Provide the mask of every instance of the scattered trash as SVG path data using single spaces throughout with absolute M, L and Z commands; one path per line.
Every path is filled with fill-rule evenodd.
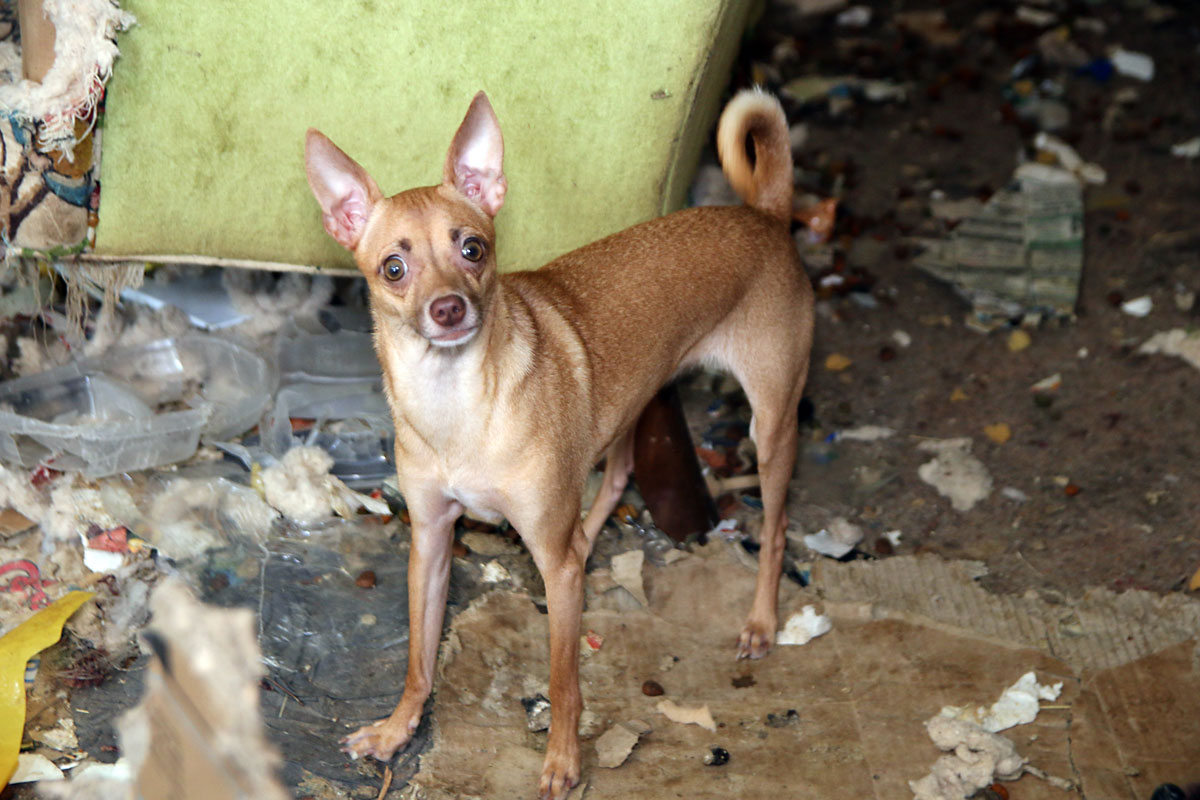
M 542 693 L 534 696 L 522 698 L 520 701 L 526 713 L 528 731 L 536 733 L 548 730 L 551 718 L 551 703 Z
M 971 454 L 972 441 L 969 437 L 952 439 L 924 441 L 918 447 L 918 451 L 936 453 L 934 459 L 922 465 L 917 471 L 921 480 L 933 486 L 942 495 L 950 499 L 952 507 L 958 511 L 968 511 L 980 501 L 988 497 L 992 489 L 992 479 L 983 463 Z
M 837 353 L 833 353 L 826 357 L 824 364 L 826 370 L 834 372 L 842 372 L 854 363 L 851 359 L 843 355 Z
M 844 8 L 848 5 L 848 0 L 788 0 L 788 4 L 800 14 L 804 16 L 814 16 L 827 14 Z
M 485 564 L 482 569 L 481 578 L 483 582 L 488 584 L 509 582 L 512 581 L 512 576 L 508 570 L 499 561 L 493 560 Z
M 1006 423 L 1002 422 L 984 426 L 983 431 L 986 437 L 995 444 L 1004 444 L 1010 440 L 1012 435 L 1011 427 Z
M 1041 153 L 1047 153 L 1053 156 L 1061 167 L 1083 183 L 1099 185 L 1106 182 L 1107 176 L 1103 168 L 1093 163 L 1085 162 L 1071 146 L 1057 137 L 1044 131 L 1037 134 L 1034 140 L 1034 146 Z M 1046 176 L 1053 182 L 1059 180 L 1055 174 L 1044 170 L 1032 171 L 1037 167 L 1046 165 L 1024 165 L 1027 174 Z M 1017 174 L 1021 174 L 1020 167 Z
M 1123 302 L 1120 307 L 1121 311 L 1128 315 L 1136 317 L 1145 317 L 1149 315 L 1153 308 L 1153 300 L 1148 296 L 1142 296 L 1137 298 Z
M 262 482 L 264 497 L 269 504 L 289 518 L 305 525 L 329 517 L 332 512 L 344 518 L 352 518 L 361 506 L 371 513 L 386 515 L 391 512 L 386 502 L 354 491 L 328 472 L 333 465 L 333 457 L 326 451 L 317 447 L 295 447 L 288 451 L 279 463 L 262 470 Z
M 1029 723 L 1036 719 L 1040 700 L 1057 700 L 1063 684 L 1044 686 L 1037 682 L 1035 673 L 1029 672 L 1008 688 L 990 709 L 948 706 L 924 724 L 929 736 L 940 749 L 952 752 L 936 761 L 929 775 L 909 783 L 916 800 L 960 800 L 998 780 L 1011 781 L 1028 772 L 1066 791 L 1074 787 L 1070 781 L 1053 777 L 1027 764 L 1027 760 L 1018 753 L 1012 740 L 997 733 L 1019 724 Z
M 1020 503 L 1028 502 L 1029 498 L 1026 493 L 1014 487 L 1005 487 L 1001 490 L 1001 494 L 1006 498 L 1015 502 Z
M 837 116 L 853 106 L 857 97 L 872 103 L 903 102 L 907 100 L 908 86 L 885 80 L 860 78 L 849 75 L 831 77 L 811 76 L 796 78 L 780 87 L 780 94 L 800 104 L 812 104 L 824 101 L 832 115 Z
M 827 242 L 832 234 L 835 222 L 838 202 L 835 198 L 829 198 L 818 202 L 806 208 L 796 210 L 793 215 L 793 219 L 805 226 L 808 232 L 806 237 L 809 243 L 813 244 Z
M 636 549 L 615 556 L 611 558 L 613 580 L 620 586 L 628 591 L 643 606 L 649 606 L 649 601 L 644 590 L 642 572 L 645 559 L 644 550 Z
M 827 616 L 817 614 L 814 606 L 805 605 L 800 613 L 791 615 L 777 636 L 775 641 L 779 645 L 803 645 L 831 630 L 832 624 Z
M 1190 160 L 1200 157 L 1200 135 L 1189 140 L 1172 145 L 1171 152 L 1173 156 Z
M 680 705 L 669 699 L 659 700 L 655 706 L 656 710 L 673 722 L 681 724 L 695 724 L 712 732 L 716 732 L 716 724 L 712 717 L 707 704 L 699 707 L 689 707 Z
M 893 429 L 885 426 L 865 425 L 841 431 L 836 433 L 836 440 L 841 440 L 863 442 L 872 442 L 892 437 L 897 432 Z
M 719 747 L 713 747 L 703 756 L 703 763 L 708 766 L 722 766 L 728 763 L 730 759 L 730 753 L 726 749 Z
M 597 766 L 604 768 L 615 768 L 623 764 L 642 736 L 652 730 L 648 724 L 639 720 L 632 720 L 627 722 L 615 724 L 594 742 L 597 753 Z
M 812 550 L 836 559 L 842 558 L 849 554 L 862 539 L 864 535 L 860 528 L 841 517 L 836 517 L 830 521 L 827 529 L 823 529 L 814 534 L 805 535 L 803 539 L 805 546 Z
M 1126 50 L 1122 48 L 1115 48 L 1109 52 L 1109 59 L 1113 67 L 1118 74 L 1144 81 L 1149 81 L 1154 78 L 1155 70 L 1155 64 L 1153 58 L 1147 54 Z
M 1035 673 L 1031 671 L 1023 675 L 1012 685 L 1005 689 L 1001 696 L 990 708 L 945 706 L 941 711 L 941 715 L 971 722 L 979 725 L 986 731 L 998 733 L 1016 725 L 1029 723 L 1036 719 L 1039 709 L 1039 700 L 1053 701 L 1058 699 L 1063 686 L 1062 681 L 1048 686 L 1038 683 Z
M 962 34 L 950 25 L 944 11 L 938 10 L 916 10 L 893 13 L 893 20 L 898 27 L 920 37 L 933 47 L 938 48 L 949 49 L 957 47 L 962 42 Z
M 180 581 L 166 581 L 152 595 L 153 624 L 143 638 L 153 657 L 146 673 L 143 700 L 117 723 L 124 769 L 81 772 L 58 796 L 84 798 L 172 797 L 181 800 L 243 796 L 279 800 L 289 796 L 274 775 L 280 760 L 276 749 L 267 742 L 258 702 L 265 667 L 255 640 L 256 622 L 252 611 L 208 608 L 199 603 Z M 195 778 L 181 783 L 180 774 Z
M 965 218 L 952 232 L 949 239 L 922 239 L 925 251 L 914 260 L 916 266 L 935 277 L 950 283 L 973 305 L 973 322 L 986 330 L 999 327 L 1022 315 L 1072 317 L 1083 263 L 1083 205 L 1081 188 L 1076 180 L 1025 168 L 1046 166 L 1027 163 L 1017 174 L 1011 186 L 994 193 L 978 214 Z
M 0 637 L 0 785 L 7 783 L 18 767 L 20 746 L 26 717 L 25 710 L 26 693 L 25 686 L 26 665 L 33 656 L 56 642 L 61 636 L 63 624 L 85 602 L 92 596 L 91 592 L 73 591 L 33 615 Z
M 912 336 L 902 330 L 895 330 L 892 335 L 892 340 L 897 343 L 900 347 L 905 348 L 909 347 L 912 343 Z
M 1198 568 L 1189 582 L 1188 587 L 1188 591 L 1200 591 L 1200 568 Z
M 1033 393 L 1051 393 L 1056 392 L 1061 388 L 1062 382 L 1062 378 L 1060 373 L 1056 373 L 1033 384 L 1030 388 Z
M 603 645 L 604 637 L 593 630 L 588 630 L 583 638 L 584 644 L 590 651 L 599 651 Z
M 273 388 L 269 369 L 263 359 L 237 344 L 210 336 L 188 335 L 172 340 L 161 340 L 141 347 L 112 351 L 102 356 L 0 384 L 0 459 L 30 468 L 46 465 L 62 471 L 77 471 L 92 479 L 183 461 L 195 452 L 200 440 L 218 441 L 239 435 L 256 424 Z
M 960 800 L 989 785 L 995 780 L 1015 780 L 1024 773 L 1025 759 L 1018 754 L 1012 741 L 995 733 L 989 733 L 976 724 L 937 715 L 925 723 L 928 734 L 938 748 L 953 753 L 939 758 L 927 776 L 908 784 L 917 800 Z
M 848 8 L 838 14 L 836 18 L 836 22 L 839 26 L 853 28 L 865 28 L 870 24 L 873 14 L 872 7 L 864 5 L 856 5 Z

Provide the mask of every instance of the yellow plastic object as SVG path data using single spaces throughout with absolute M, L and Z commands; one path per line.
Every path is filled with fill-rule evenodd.
M 16 770 L 25 718 L 26 691 L 24 681 L 26 664 L 34 655 L 58 641 L 65 621 L 86 601 L 94 595 L 90 592 L 73 591 L 58 600 L 0 638 L 0 779 L 0 788 L 6 785 Z

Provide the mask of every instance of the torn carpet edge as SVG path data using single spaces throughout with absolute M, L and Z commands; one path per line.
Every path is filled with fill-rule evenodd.
M 992 595 L 975 581 L 987 572 L 980 562 L 949 561 L 927 556 L 898 556 L 884 560 L 837 563 L 818 562 L 814 570 L 814 584 L 825 598 L 827 613 L 838 617 L 837 608 L 865 604 L 868 618 L 889 618 L 945 625 L 955 630 L 994 641 L 1016 643 L 1040 650 L 1077 668 L 1108 669 L 1118 667 L 1196 637 L 1200 627 L 1200 603 L 1179 593 L 1163 595 L 1137 590 L 1116 593 L 1103 588 L 1090 589 L 1081 597 L 1062 604 L 1052 603 L 1033 592 L 1020 596 Z
M 69 160 L 76 144 L 90 133 L 90 129 L 80 137 L 76 135 L 75 120 L 95 119 L 94 113 L 119 52 L 114 39 L 118 31 L 128 30 L 135 22 L 133 15 L 120 9 L 113 0 L 43 0 L 44 12 L 55 27 L 55 63 L 40 83 L 27 80 L 0 86 L 0 110 L 23 122 L 39 124 L 38 149 L 46 153 L 61 150 Z M 12 61 L 17 61 L 16 74 L 20 74 L 20 53 L 12 43 L 0 44 L 0 67 L 12 73 Z

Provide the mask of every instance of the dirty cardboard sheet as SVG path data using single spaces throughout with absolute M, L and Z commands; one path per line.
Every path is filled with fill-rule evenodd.
M 1005 732 L 1035 767 L 1080 784 L 1086 798 L 1146 798 L 1158 783 L 1195 779 L 1200 742 L 1189 734 L 1200 711 L 1194 600 L 1163 610 L 1141 597 L 1129 607 L 1119 599 L 1053 606 L 1007 600 L 989 604 L 973 581 L 973 566 L 927 558 L 825 565 L 807 590 L 784 581 L 780 620 L 829 594 L 823 608 L 834 617 L 834 631 L 802 647 L 778 647 L 762 662 L 735 662 L 732 645 L 750 601 L 755 576 L 732 547 L 719 542 L 668 567 L 645 569 L 649 609 L 642 609 L 622 588 L 594 591 L 604 583 L 593 578 L 583 628 L 605 638 L 598 652 L 584 646 L 580 674 L 585 703 L 583 754 L 587 798 L 684 797 L 910 798 L 908 782 L 924 775 L 939 755 L 922 724 L 946 705 L 987 705 L 1023 673 L 1034 669 L 1042 682 L 1065 682 L 1061 697 L 1043 708 L 1036 721 Z M 498 590 L 481 598 L 456 619 L 443 649 L 433 720 L 433 743 L 406 794 L 424 798 L 531 797 L 544 753 L 545 733 L 529 733 L 521 698 L 547 691 L 547 621 L 525 594 Z M 650 725 L 624 764 L 614 769 L 598 768 L 594 740 L 611 726 L 638 720 Z M 640 688 L 648 678 L 662 684 L 666 698 L 688 707 L 707 704 L 718 726 L 715 732 L 666 720 Z M 1061 800 L 1069 794 L 1026 774 L 1018 783 L 1021 800 Z M 1049 631 L 1057 618 L 1088 645 L 1072 648 Z M 730 752 L 728 764 L 706 767 L 702 758 L 716 745 Z M 1119 635 L 1131 637 L 1118 649 Z

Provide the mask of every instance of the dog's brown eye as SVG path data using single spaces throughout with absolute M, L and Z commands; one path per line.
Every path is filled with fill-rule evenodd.
M 383 273 L 386 279 L 393 282 L 401 280 L 407 273 L 407 265 L 401 257 L 396 255 L 391 255 L 385 261 L 383 267 Z
M 473 263 L 481 260 L 484 254 L 484 245 L 482 241 L 476 237 L 469 237 L 464 240 L 461 250 L 461 253 L 464 258 Z

